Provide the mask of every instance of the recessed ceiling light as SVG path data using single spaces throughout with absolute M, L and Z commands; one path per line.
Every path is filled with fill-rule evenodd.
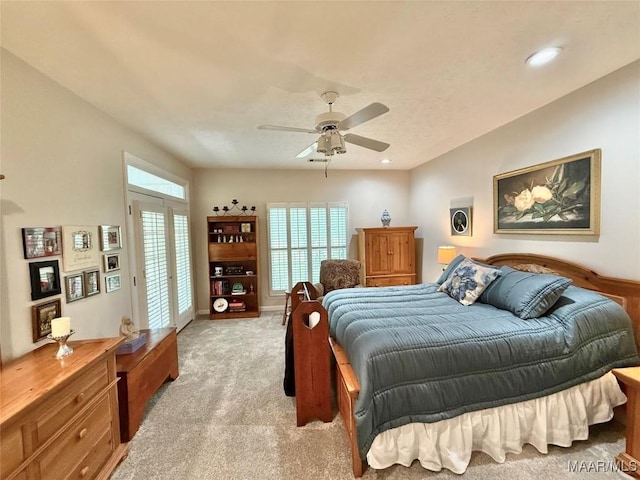
M 387 164 L 391 163 L 391 160 L 387 159 L 382 159 L 381 162 L 383 164 Z
M 540 66 L 546 64 L 552 60 L 561 52 L 562 48 L 558 47 L 549 47 L 541 50 L 533 54 L 526 59 L 525 63 L 529 65 L 536 66 Z

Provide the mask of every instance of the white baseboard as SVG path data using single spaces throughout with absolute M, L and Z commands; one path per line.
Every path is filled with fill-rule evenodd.
M 263 312 L 267 312 L 278 311 L 282 312 L 283 310 L 283 306 L 281 305 L 274 305 L 272 306 L 266 306 L 260 307 L 260 311 Z

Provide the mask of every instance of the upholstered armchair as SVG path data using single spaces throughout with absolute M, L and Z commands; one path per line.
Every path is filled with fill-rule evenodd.
M 358 260 L 343 259 L 339 260 L 324 260 L 321 262 L 319 283 L 314 284 L 318 294 L 318 300 L 321 300 L 324 295 L 333 290 L 347 288 L 359 287 L 361 264 Z

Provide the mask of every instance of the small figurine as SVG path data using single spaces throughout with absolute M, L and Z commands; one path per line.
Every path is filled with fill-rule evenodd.
M 123 316 L 121 320 L 120 332 L 121 336 L 126 337 L 126 341 L 129 341 L 137 339 L 139 335 L 139 331 L 136 328 L 132 320 L 127 316 Z

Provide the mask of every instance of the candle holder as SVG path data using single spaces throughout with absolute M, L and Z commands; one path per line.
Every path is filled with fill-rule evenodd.
M 69 334 L 58 337 L 53 337 L 52 334 L 48 334 L 47 338 L 58 342 L 59 348 L 56 354 L 56 359 L 60 360 L 61 359 L 70 355 L 73 354 L 73 348 L 67 345 L 67 341 L 70 336 L 75 332 L 71 329 Z

